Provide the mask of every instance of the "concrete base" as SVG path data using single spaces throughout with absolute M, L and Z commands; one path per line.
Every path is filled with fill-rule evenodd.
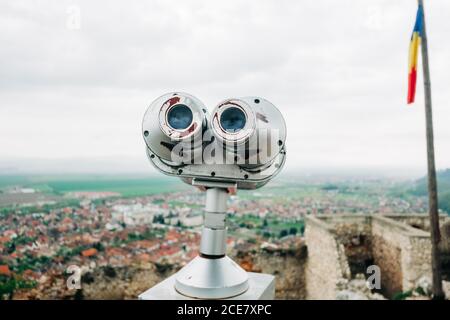
M 249 289 L 240 295 L 225 300 L 273 300 L 275 295 L 275 278 L 273 275 L 249 272 L 248 275 Z M 182 295 L 175 290 L 175 281 L 176 273 L 138 296 L 140 300 L 194 300 L 192 298 Z

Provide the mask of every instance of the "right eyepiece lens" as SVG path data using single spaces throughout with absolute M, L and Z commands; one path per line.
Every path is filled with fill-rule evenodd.
M 186 129 L 191 124 L 193 117 L 193 115 L 191 110 L 188 106 L 181 104 L 172 107 L 169 111 L 167 116 L 167 120 L 169 124 L 173 129 L 180 130 Z
M 222 127 L 226 132 L 230 132 L 231 133 L 236 132 L 244 128 L 246 123 L 246 117 L 244 112 L 239 108 L 234 107 L 230 107 L 223 111 L 220 117 L 220 123 Z

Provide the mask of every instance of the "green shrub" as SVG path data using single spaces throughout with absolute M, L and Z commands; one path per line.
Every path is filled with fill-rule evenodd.
M 413 291 L 411 290 L 404 292 L 399 292 L 395 294 L 394 295 L 392 299 L 395 300 L 405 300 L 407 298 L 412 296 Z

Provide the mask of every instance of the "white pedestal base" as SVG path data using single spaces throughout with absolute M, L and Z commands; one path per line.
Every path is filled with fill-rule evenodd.
M 197 256 L 184 267 L 176 273 L 175 290 L 181 294 L 189 297 L 201 299 L 224 299 L 240 295 L 248 290 L 248 273 L 227 256 L 221 258 L 213 259 L 205 258 L 201 256 Z
M 248 281 L 249 289 L 240 295 L 225 300 L 273 300 L 275 295 L 275 278 L 273 275 L 248 272 Z M 175 283 L 176 273 L 138 296 L 140 300 L 191 300 L 193 299 L 180 294 L 175 289 Z

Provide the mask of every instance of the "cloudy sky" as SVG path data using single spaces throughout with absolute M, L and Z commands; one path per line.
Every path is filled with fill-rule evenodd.
M 273 102 L 286 117 L 288 128 L 288 158 L 286 170 L 300 172 L 316 168 L 395 169 L 425 171 L 426 159 L 422 77 L 420 69 L 417 102 L 412 106 L 406 106 L 408 45 L 416 10 L 416 0 L 390 0 L 226 1 L 75 1 L 2 0 L 0 8 L 0 172 L 46 171 L 120 171 L 127 172 L 152 170 L 146 159 L 140 131 L 141 120 L 146 108 L 154 98 L 171 91 L 185 91 L 197 96 L 211 109 L 224 98 L 252 95 L 262 96 Z M 450 27 L 450 1 L 434 0 L 426 4 L 434 110 L 436 160 L 438 168 L 450 167 L 450 43 L 448 39 Z

